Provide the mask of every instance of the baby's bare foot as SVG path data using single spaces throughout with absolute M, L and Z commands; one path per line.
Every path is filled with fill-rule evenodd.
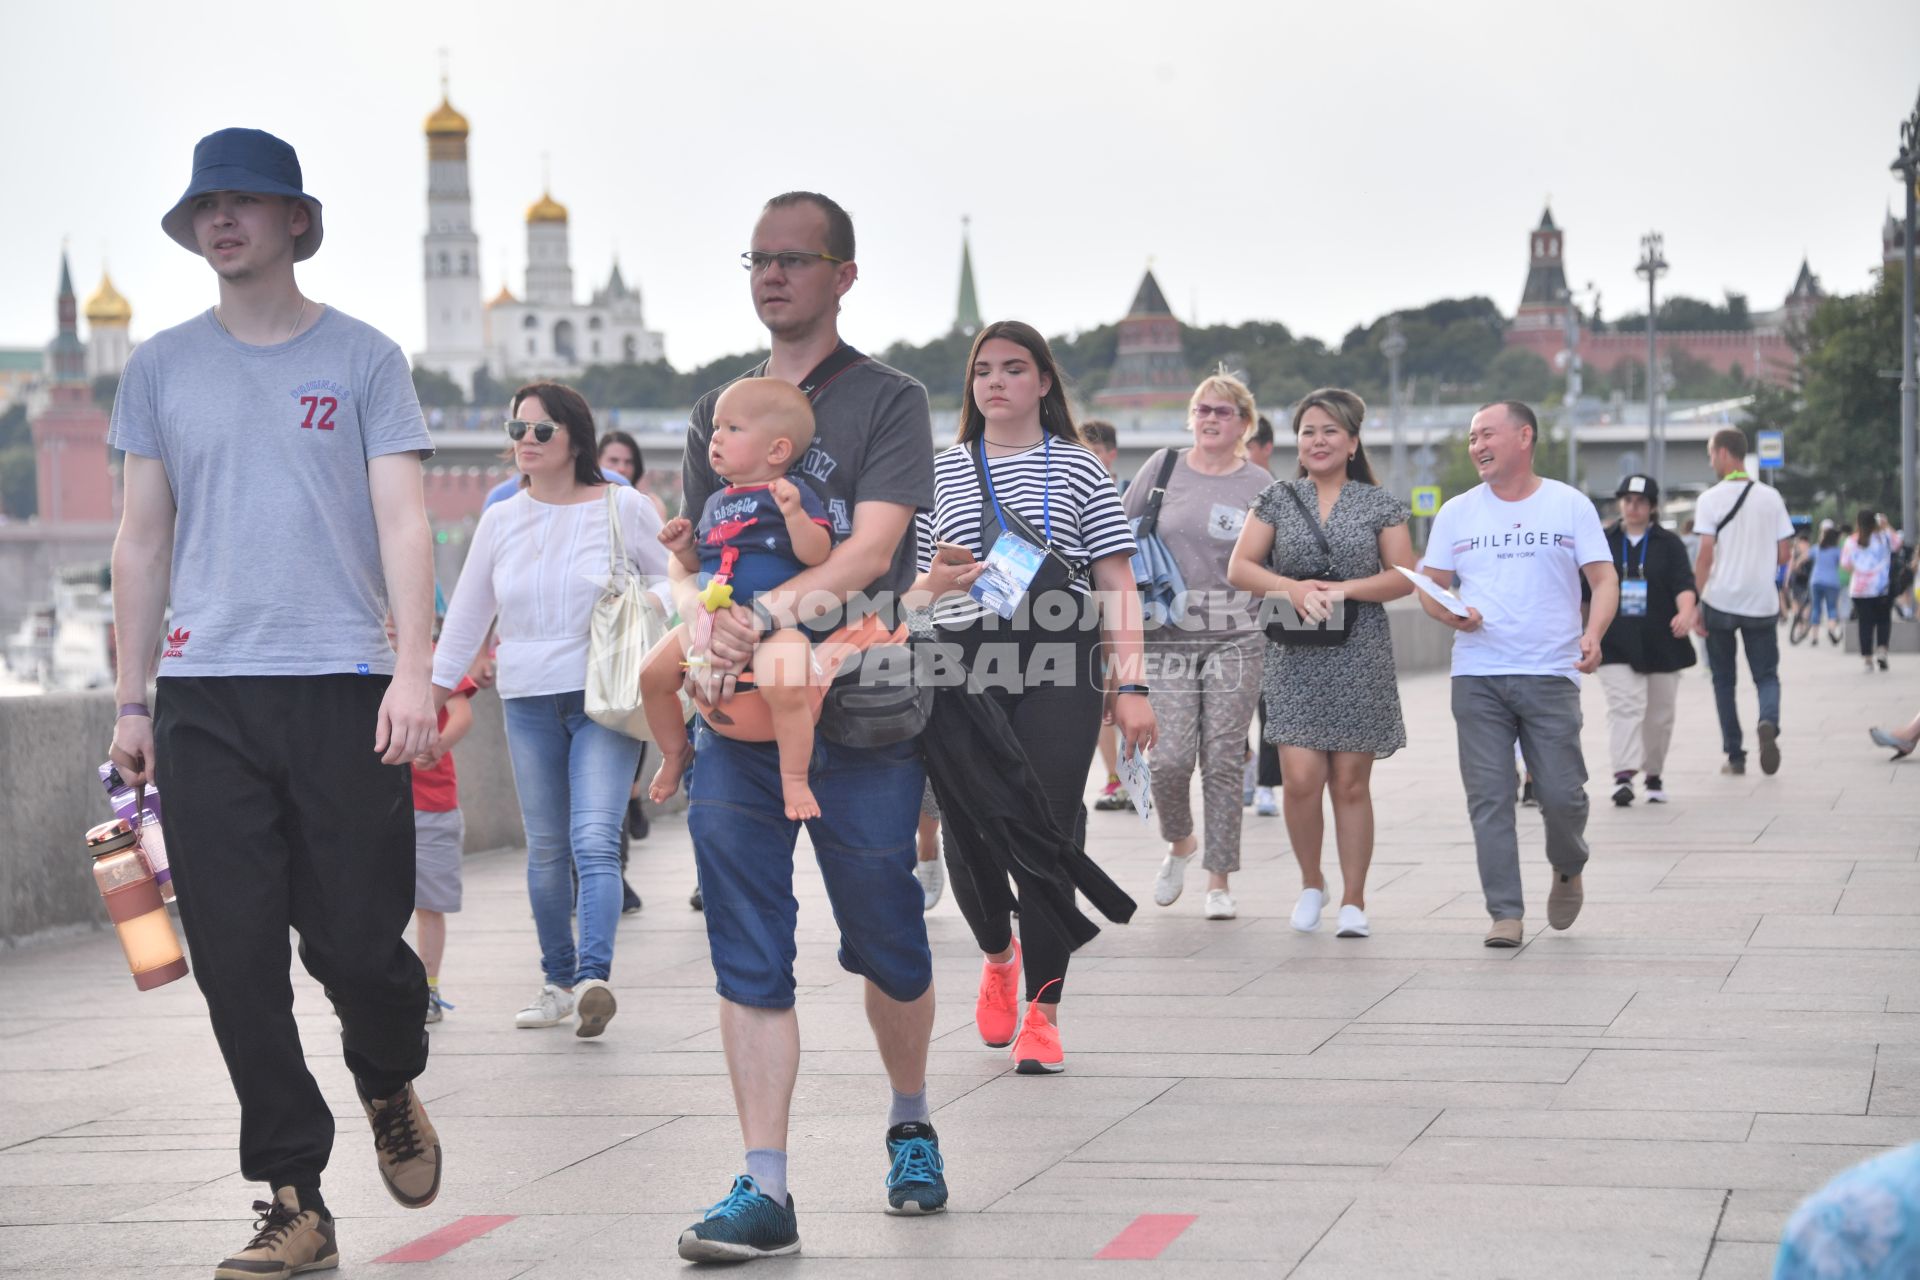
M 805 778 L 792 779 L 782 776 L 783 795 L 787 819 L 798 821 L 820 816 L 820 808 Z
M 665 804 L 677 792 L 693 754 L 691 750 L 683 750 L 676 754 L 663 753 L 663 761 L 648 789 L 649 799 L 656 804 Z

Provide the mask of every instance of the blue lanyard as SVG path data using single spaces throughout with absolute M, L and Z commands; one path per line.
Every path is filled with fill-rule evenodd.
M 1622 555 L 1620 570 L 1622 578 L 1644 578 L 1644 573 L 1651 534 L 1651 528 L 1641 537 L 1639 549 L 1640 553 L 1637 570 L 1633 561 L 1633 543 L 1622 527 Z
M 1050 504 L 1050 463 L 1051 433 L 1045 436 L 1043 448 L 1043 539 L 1051 543 Z M 1009 529 L 999 502 L 984 449 L 984 438 L 979 445 L 982 474 L 986 480 L 989 497 L 993 503 L 996 515 L 1003 533 Z

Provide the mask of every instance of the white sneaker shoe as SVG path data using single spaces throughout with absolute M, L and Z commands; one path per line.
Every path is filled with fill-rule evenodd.
M 1272 787 L 1258 787 L 1255 792 L 1254 805 L 1257 816 L 1278 816 L 1279 809 Z
M 914 874 L 923 891 L 923 912 L 930 911 L 937 905 L 943 895 L 946 879 L 943 860 L 936 858 L 930 861 L 915 861 Z
M 1234 900 L 1229 891 L 1209 889 L 1206 894 L 1204 913 L 1205 918 L 1209 920 L 1227 920 L 1234 919 L 1236 915 L 1236 908 Z
M 1185 873 L 1195 854 L 1179 857 L 1170 853 L 1164 858 L 1154 883 L 1153 897 L 1156 904 L 1163 907 L 1170 906 L 1179 899 L 1183 891 Z
M 533 1001 L 515 1015 L 515 1026 L 524 1029 L 544 1028 L 558 1025 L 570 1018 L 574 1008 L 574 994 L 551 983 L 543 985 Z
M 1350 905 L 1343 905 L 1339 912 L 1336 936 L 1342 938 L 1365 938 L 1370 936 L 1368 921 L 1362 908 Z
M 576 1037 L 591 1038 L 600 1035 L 617 1011 L 617 1003 L 609 984 L 603 979 L 592 978 L 581 981 L 576 989 L 574 1002 L 579 1016 Z
M 1291 916 L 1290 924 L 1294 930 L 1302 932 L 1312 932 L 1317 930 L 1326 900 L 1324 891 L 1317 889 L 1305 889 L 1298 900 Z

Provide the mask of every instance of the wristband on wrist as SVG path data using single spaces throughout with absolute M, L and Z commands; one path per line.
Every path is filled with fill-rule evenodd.
M 118 705 L 118 717 L 137 716 L 152 719 L 152 713 L 146 704 L 138 702 L 131 702 Z
M 1119 686 L 1116 691 L 1119 694 L 1135 694 L 1145 696 L 1150 694 L 1150 687 L 1143 683 L 1127 683 Z

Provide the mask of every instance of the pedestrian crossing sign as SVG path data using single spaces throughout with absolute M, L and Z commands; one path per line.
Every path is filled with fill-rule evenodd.
M 1438 485 L 1414 486 L 1411 491 L 1411 507 L 1413 515 L 1427 517 L 1436 515 L 1441 504 L 1441 489 Z

